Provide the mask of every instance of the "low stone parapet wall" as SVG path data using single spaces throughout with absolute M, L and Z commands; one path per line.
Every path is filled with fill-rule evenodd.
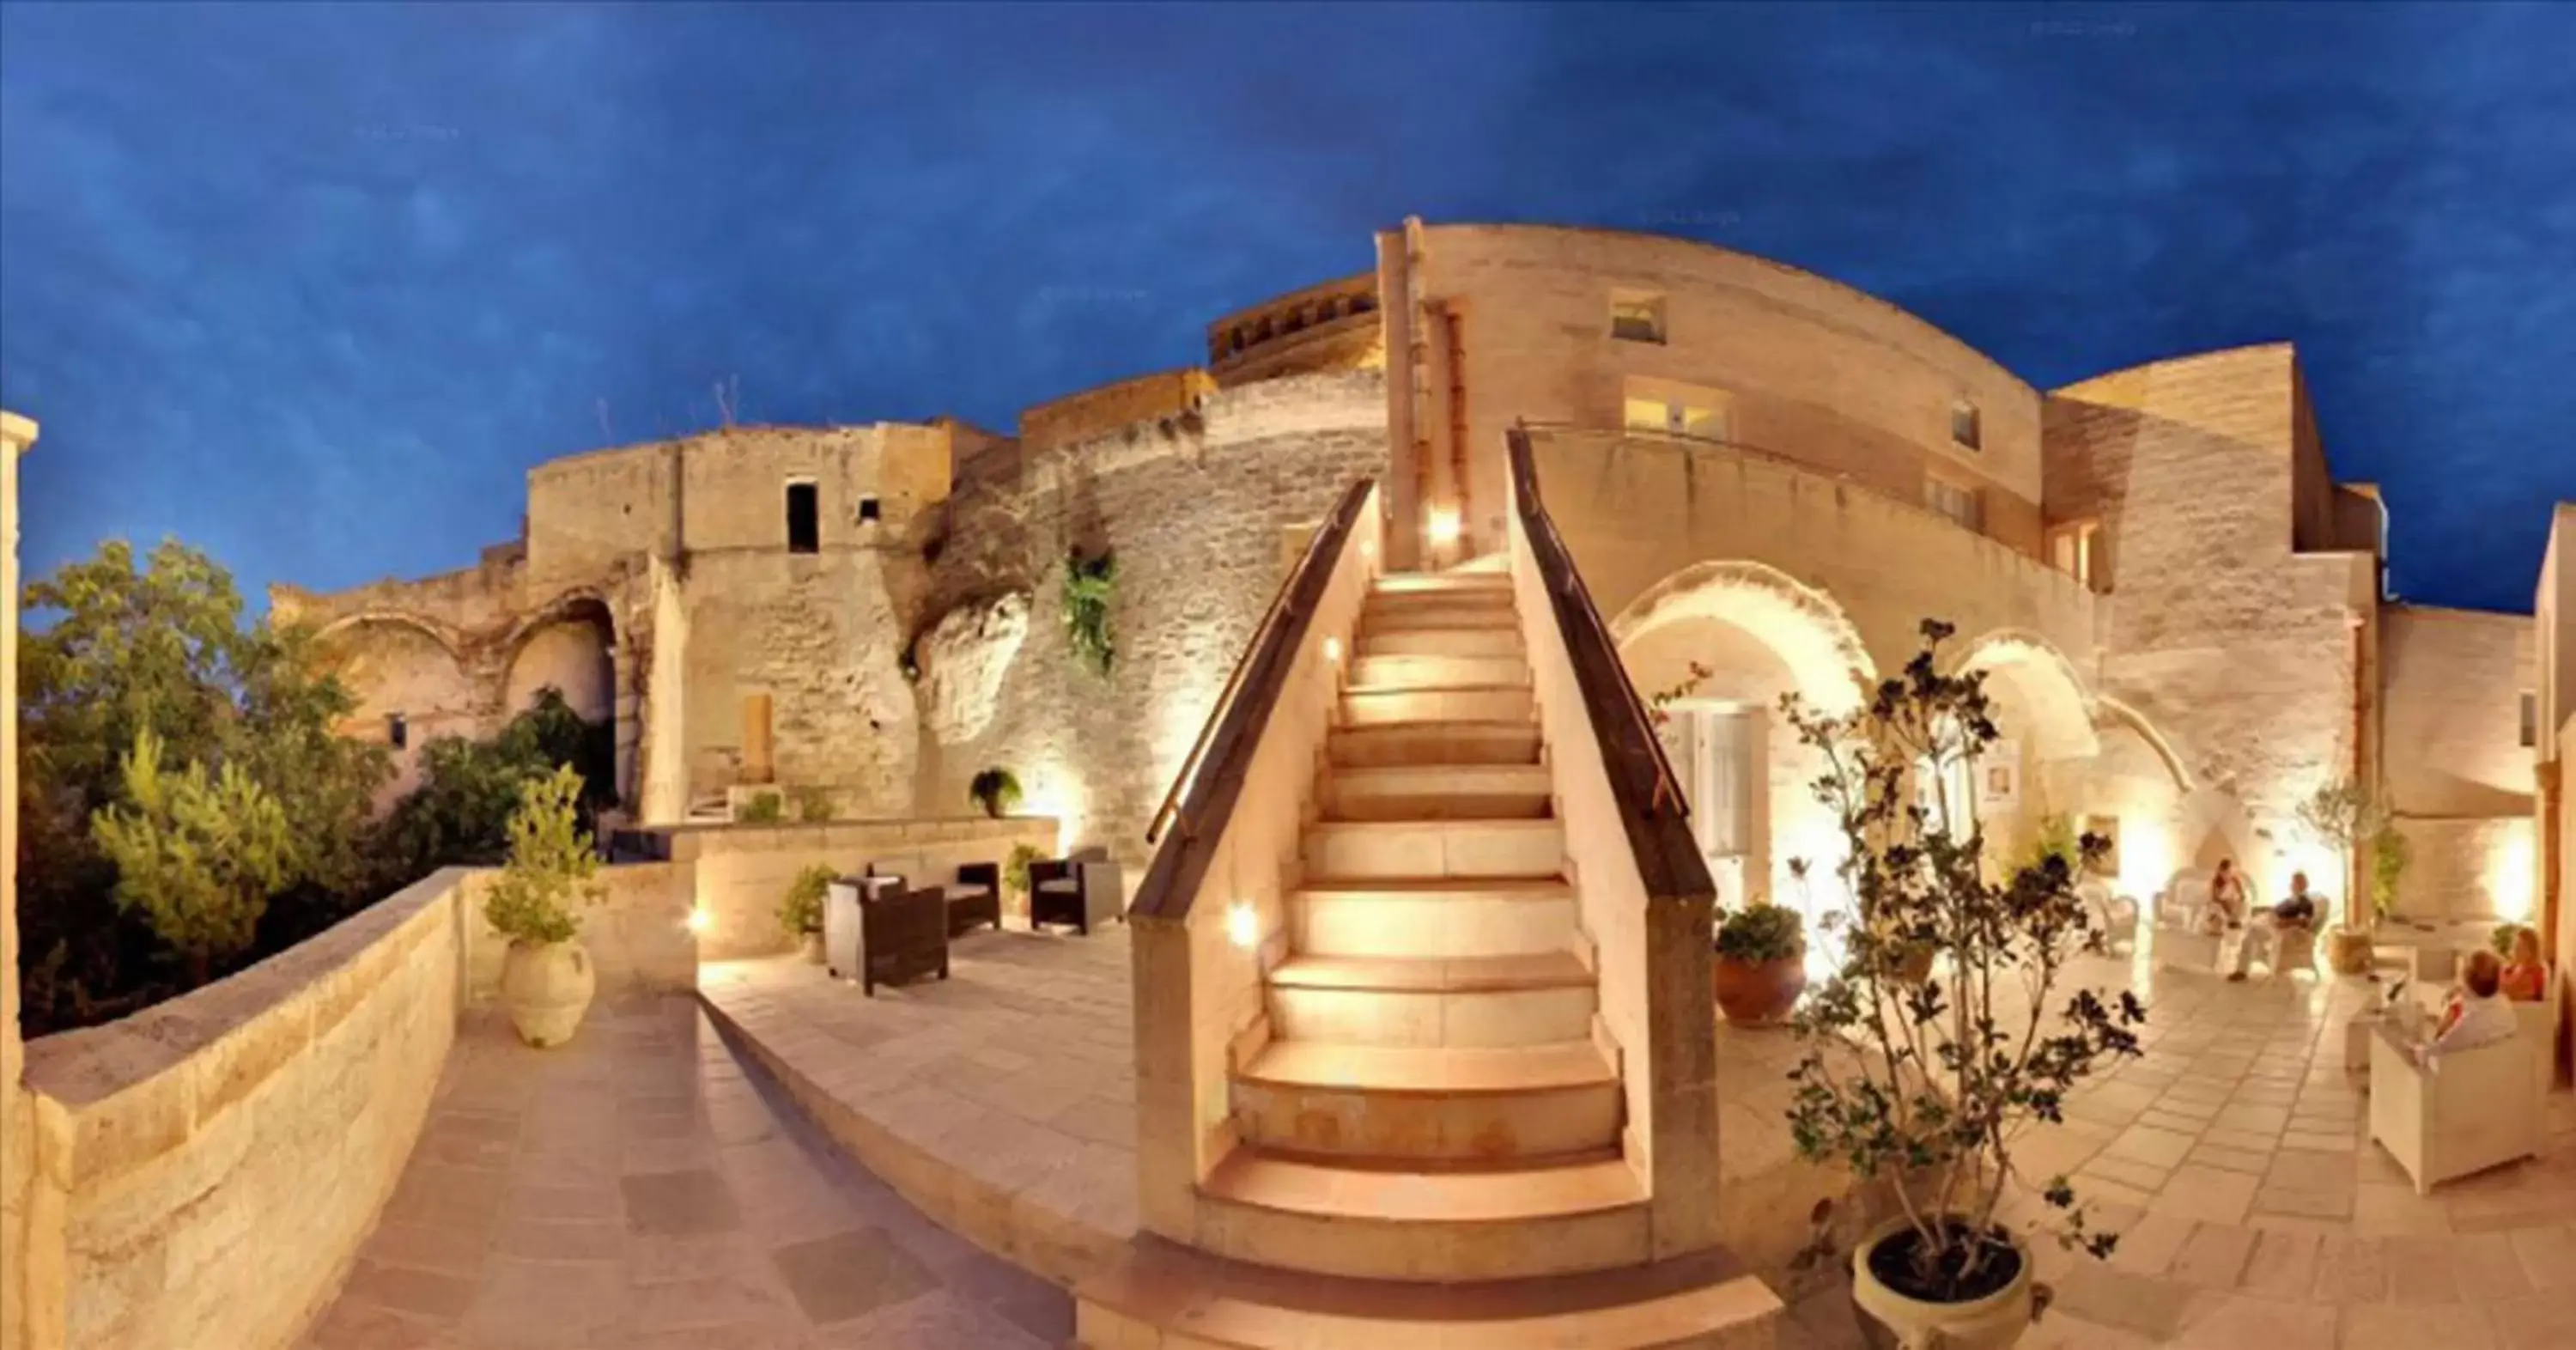
M 654 830 L 651 853 L 690 874 L 695 904 L 704 917 L 695 946 L 704 959 L 721 960 L 787 952 L 794 945 L 777 923 L 776 912 L 788 886 L 802 869 L 819 862 L 845 873 L 860 873 L 868 864 L 917 859 L 946 880 L 960 864 L 975 862 L 1006 864 L 1015 846 L 1027 845 L 1043 856 L 1056 855 L 1060 823 L 1052 817 L 1013 816 L 835 822 L 821 825 L 706 825 Z M 1025 899 L 1005 896 L 1006 915 L 1025 917 Z
M 295 948 L 209 986 L 111 1024 L 42 1038 L 26 1046 L 26 1074 L 37 1112 L 37 1193 L 26 1288 L 49 1304 L 32 1309 L 30 1345 L 159 1350 L 288 1345 L 332 1292 L 404 1169 L 453 1040 L 462 990 L 457 907 L 466 873 L 453 868 L 434 874 Z

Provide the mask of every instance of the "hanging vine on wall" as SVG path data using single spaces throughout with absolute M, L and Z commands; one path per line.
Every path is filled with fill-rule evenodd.
M 1108 551 L 1086 559 L 1078 549 L 1068 555 L 1064 578 L 1062 600 L 1067 637 L 1074 657 L 1102 678 L 1109 676 L 1115 653 L 1109 610 L 1114 596 L 1116 569 L 1114 555 Z

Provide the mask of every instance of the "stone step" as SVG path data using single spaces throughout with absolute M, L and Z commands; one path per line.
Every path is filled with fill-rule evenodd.
M 1309 886 L 1291 895 L 1287 914 L 1293 950 L 1315 956 L 1455 958 L 1541 954 L 1569 950 L 1580 920 L 1575 891 L 1562 881 L 1433 880 Z
M 1541 730 L 1535 721 L 1499 723 L 1440 723 L 1371 727 L 1335 727 L 1327 735 L 1327 752 L 1330 765 L 1341 768 L 1453 765 L 1534 765 L 1541 762 Z
M 1085 1350 L 1482 1350 L 1770 1350 L 1786 1310 L 1772 1291 L 1723 1252 L 1708 1252 L 1647 1265 L 1542 1280 L 1432 1284 L 1297 1274 L 1212 1256 L 1148 1236 L 1076 1288 L 1076 1344 Z
M 1379 726 L 1412 723 L 1453 722 L 1535 722 L 1535 707 L 1532 689 L 1526 683 L 1517 687 L 1434 689 L 1345 688 L 1340 701 L 1340 726 Z
M 1361 612 L 1361 623 L 1389 627 L 1413 626 L 1419 623 L 1437 627 L 1442 616 L 1459 616 L 1489 622 L 1517 622 L 1516 598 L 1510 589 L 1500 586 L 1448 592 L 1375 592 L 1366 597 Z
M 1238 1132 L 1251 1144 L 1283 1153 L 1454 1162 L 1499 1162 L 1617 1149 L 1624 1116 L 1619 1078 L 1598 1047 L 1589 1041 L 1520 1047 L 1448 1049 L 1346 1045 L 1293 1040 L 1272 1042 L 1234 1079 L 1233 1106 Z
M 1495 656 L 1508 657 L 1526 666 L 1525 644 L 1518 626 L 1473 628 L 1361 629 L 1356 635 L 1355 655 L 1358 659 L 1402 655 Z
M 1644 1264 L 1650 1257 L 1649 1209 L 1642 1186 L 1625 1160 L 1613 1153 L 1529 1168 L 1451 1171 L 1333 1165 L 1290 1159 L 1238 1145 L 1201 1185 L 1199 1246 L 1220 1256 L 1327 1275 L 1425 1280 L 1521 1279 Z
M 1511 580 L 1507 572 L 1479 570 L 1469 571 L 1452 570 L 1445 572 L 1391 572 L 1381 575 L 1372 585 L 1370 595 L 1479 594 L 1497 591 L 1507 594 L 1511 593 Z
M 1526 687 L 1532 681 L 1528 665 L 1521 656 L 1464 656 L 1431 654 L 1360 656 L 1351 664 L 1349 689 L 1398 689 Z
M 1364 605 L 1357 626 L 1364 647 L 1372 636 L 1395 632 L 1460 631 L 1483 631 L 1521 633 L 1517 610 L 1508 604 L 1439 604 L 1385 606 L 1374 604 Z
M 1293 955 L 1268 975 L 1267 1004 L 1277 1039 L 1398 1047 L 1516 1047 L 1587 1039 L 1598 1003 L 1593 973 L 1570 951 L 1498 957 L 1386 958 Z
M 1537 764 L 1342 767 L 1325 775 L 1319 796 L 1323 817 L 1337 821 L 1525 819 L 1552 815 L 1553 775 L 1548 766 Z
M 1303 855 L 1308 877 L 1335 879 L 1477 877 L 1545 878 L 1563 875 L 1565 856 L 1562 824 L 1554 819 L 1516 820 L 1321 821 L 1308 825 L 1303 836 Z

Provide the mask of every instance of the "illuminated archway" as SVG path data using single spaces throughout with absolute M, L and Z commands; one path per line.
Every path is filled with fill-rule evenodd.
M 1748 634 L 1778 656 L 1791 672 L 1802 697 L 1828 714 L 1856 711 L 1875 679 L 1875 668 L 1856 627 L 1833 598 L 1773 567 L 1757 562 L 1737 560 L 1693 564 L 1666 578 L 1629 604 L 1611 625 L 1614 639 L 1624 654 L 1661 629 L 1695 620 L 1715 621 Z
M 1958 673 L 1984 672 L 1989 687 L 2013 713 L 2006 734 L 2030 736 L 2037 758 L 2048 761 L 2089 758 L 2101 751 L 2095 728 L 2095 701 L 2070 661 L 2052 642 L 2026 630 L 2004 629 L 1980 636 L 1958 654 L 1955 669 Z

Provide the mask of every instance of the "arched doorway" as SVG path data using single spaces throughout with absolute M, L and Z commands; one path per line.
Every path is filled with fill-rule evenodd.
M 1801 743 L 1781 711 L 1782 696 L 1793 694 L 1819 714 L 1840 715 L 1856 710 L 1875 675 L 1856 628 L 1832 597 L 1760 562 L 1697 563 L 1650 588 L 1611 625 L 1631 680 L 1659 705 L 1659 729 L 1692 812 L 1692 825 L 1726 907 L 1766 898 L 1802 909 L 1812 922 L 1842 903 L 1834 880 L 1844 849 L 1834 817 L 1814 797 L 1811 786 L 1823 764 Z M 1823 945 L 1811 943 L 1811 955 L 1824 959 Z

